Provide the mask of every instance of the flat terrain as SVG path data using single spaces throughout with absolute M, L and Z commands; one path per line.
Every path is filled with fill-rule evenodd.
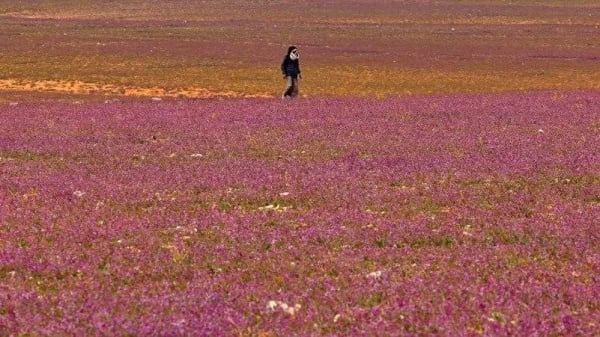
M 0 108 L 0 335 L 223 335 L 262 336 L 317 335 L 496 335 L 593 336 L 599 329 L 600 311 L 598 304 L 600 189 L 600 98 L 597 91 L 429 96 L 380 100 L 351 98 L 304 99 L 292 102 L 270 99 L 245 99 L 193 101 L 84 103 L 26 103 Z
M 278 65 L 288 45 L 295 44 L 300 47 L 305 76 L 302 93 L 308 96 L 393 96 L 419 93 L 446 92 L 472 92 L 541 89 L 585 89 L 600 87 L 600 5 L 595 1 L 325 1 L 217 1 L 123 1 L 100 4 L 94 1 L 0 2 L 0 22 L 3 32 L 0 42 L 0 85 L 4 99 L 19 91 L 28 93 L 47 92 L 112 95 L 205 97 L 212 96 L 277 96 L 282 86 Z
M 0 336 L 597 336 L 600 329 L 600 150 L 600 4 L 596 1 L 240 1 L 0 1 Z M 299 46 L 304 77 L 300 90 L 304 98 L 278 100 L 283 84 L 278 66 L 289 43 Z

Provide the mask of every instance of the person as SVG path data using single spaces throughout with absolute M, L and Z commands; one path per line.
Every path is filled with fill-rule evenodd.
M 299 84 L 298 79 L 301 79 L 301 72 L 299 62 L 299 56 L 298 49 L 294 46 L 290 46 L 285 56 L 281 65 L 281 69 L 283 77 L 286 81 L 285 89 L 283 93 L 282 98 L 292 98 L 297 96 L 299 92 Z

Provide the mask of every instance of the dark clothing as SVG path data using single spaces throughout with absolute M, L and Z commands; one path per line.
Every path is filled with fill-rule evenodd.
M 281 70 L 286 80 L 286 86 L 282 98 L 292 98 L 298 96 L 299 89 L 298 88 L 298 79 L 300 76 L 299 55 L 296 46 L 290 46 L 282 62 L 281 66 Z
M 300 73 L 301 73 L 300 69 L 299 60 L 294 60 L 290 59 L 289 55 L 286 55 L 283 60 L 281 67 L 282 73 L 287 76 L 291 76 L 293 78 L 297 78 Z
M 291 76 L 286 76 L 286 87 L 285 89 L 282 97 L 285 98 L 289 97 L 292 98 L 298 96 L 299 90 L 298 78 L 294 78 Z

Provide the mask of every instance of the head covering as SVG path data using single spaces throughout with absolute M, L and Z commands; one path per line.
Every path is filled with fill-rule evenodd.
M 295 60 L 299 59 L 299 54 L 297 50 L 297 47 L 292 45 L 292 46 L 289 47 L 288 50 L 287 54 L 288 56 L 291 60 Z

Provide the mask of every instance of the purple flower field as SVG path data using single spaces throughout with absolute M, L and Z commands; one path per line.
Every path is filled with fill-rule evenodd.
M 362 98 L 316 98 L 285 101 L 270 99 L 109 101 L 102 103 L 4 103 L 0 108 L 0 336 L 74 335 L 143 336 L 355 336 L 599 336 L 600 323 L 600 91 L 547 91 L 376 99 Z

